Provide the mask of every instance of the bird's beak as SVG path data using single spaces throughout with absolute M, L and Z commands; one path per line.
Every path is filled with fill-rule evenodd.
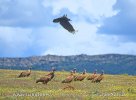
M 54 23 L 58 23 L 59 21 L 55 19 L 53 21 Z

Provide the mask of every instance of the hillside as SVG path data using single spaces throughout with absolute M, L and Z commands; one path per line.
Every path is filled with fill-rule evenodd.
M 58 69 L 56 70 L 70 70 L 75 67 L 77 68 L 77 70 L 81 72 L 84 68 L 87 69 L 88 72 L 91 72 L 95 70 L 93 69 L 98 69 L 99 71 L 103 69 L 104 69 L 105 73 L 110 74 L 125 74 L 136 75 L 136 56 L 132 55 L 126 55 L 114 54 L 96 55 L 92 56 L 88 55 L 81 54 L 83 55 L 64 56 L 50 55 L 42 56 L 38 56 L 19 58 L 0 58 L 0 69 L 27 69 L 28 66 L 32 66 L 33 70 L 50 70 L 50 67 L 54 66 Z
M 80 81 L 73 81 L 69 84 L 64 84 L 60 82 L 65 79 L 69 74 L 69 72 L 58 72 L 60 71 L 55 72 L 55 77 L 46 85 L 41 83 L 37 83 L 36 85 L 36 80 L 45 75 L 49 73 L 50 72 L 40 71 L 32 71 L 32 73 L 29 77 L 21 78 L 17 78 L 17 76 L 23 71 L 17 70 L 0 70 L 0 100 L 136 100 L 136 78 L 135 76 L 121 75 L 104 75 L 104 79 L 100 82 L 102 83 L 92 83 L 91 81 L 84 79 L 86 80 Z M 69 89 L 64 90 L 62 89 L 68 85 L 72 86 L 76 89 L 73 90 L 69 90 Z M 90 76 L 90 73 L 86 73 L 89 74 Z

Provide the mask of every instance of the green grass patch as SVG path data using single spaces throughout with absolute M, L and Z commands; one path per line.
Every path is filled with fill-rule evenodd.
M 69 74 L 69 72 L 55 72 L 55 76 L 53 80 L 52 80 L 46 85 L 40 83 L 36 84 L 36 79 L 45 75 L 50 72 L 38 71 L 32 71 L 32 73 L 30 76 L 30 77 L 21 78 L 17 78 L 17 76 L 23 71 L 17 70 L 0 70 L 0 100 L 32 100 L 30 99 L 37 100 L 83 100 L 136 100 L 136 76 L 122 75 L 104 75 L 104 78 L 101 83 L 91 83 L 91 81 L 86 80 L 86 79 L 81 82 L 77 81 L 74 81 L 69 84 L 62 84 L 61 81 L 66 78 Z M 64 87 L 68 85 L 74 86 L 75 90 L 63 90 Z

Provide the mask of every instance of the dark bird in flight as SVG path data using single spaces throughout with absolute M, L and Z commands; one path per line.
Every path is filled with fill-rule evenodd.
M 67 19 L 67 15 L 63 15 L 62 17 L 57 18 L 52 21 L 55 23 L 60 23 L 62 26 L 64 28 L 69 31 L 69 32 L 74 34 L 76 32 L 72 25 L 68 22 L 72 20 L 68 18 Z

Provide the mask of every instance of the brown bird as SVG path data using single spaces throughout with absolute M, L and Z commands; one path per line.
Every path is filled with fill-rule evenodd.
M 102 72 L 99 76 L 92 80 L 93 83 L 99 83 L 103 80 L 104 76 L 104 71 L 102 69 Z
M 31 67 L 29 67 L 29 70 L 24 72 L 21 72 L 19 76 L 18 77 L 18 78 L 22 77 L 26 77 L 30 76 L 31 72 Z
M 71 21 L 71 19 L 67 18 L 67 15 L 63 15 L 62 17 L 57 18 L 52 21 L 55 23 L 60 23 L 63 28 L 64 28 L 71 33 L 75 34 L 74 33 L 76 32 L 72 25 L 71 25 L 69 21 Z
M 56 71 L 55 67 L 52 67 L 52 69 L 50 73 L 44 76 L 50 76 L 51 74 L 51 79 L 53 79 L 55 75 L 54 74 L 55 70 Z
M 92 80 L 97 77 L 97 70 L 95 70 L 93 74 L 94 75 L 89 75 L 87 78 L 87 80 Z
M 41 77 L 40 79 L 36 80 L 36 83 L 41 82 L 44 84 L 46 84 L 50 81 L 50 77 Z
M 83 73 L 80 75 L 75 77 L 74 81 L 81 81 L 85 79 L 86 77 L 86 69 L 84 69 Z
M 50 75 L 43 77 L 39 78 L 41 79 L 36 80 L 36 83 L 41 82 L 44 84 L 46 84 L 50 81 L 51 81 L 54 76 L 54 72 L 55 72 L 54 70 L 51 74 L 50 72 Z
M 75 77 L 74 78 L 74 74 L 72 70 L 71 73 L 66 79 L 61 82 L 64 83 L 68 83 L 72 82 Z

